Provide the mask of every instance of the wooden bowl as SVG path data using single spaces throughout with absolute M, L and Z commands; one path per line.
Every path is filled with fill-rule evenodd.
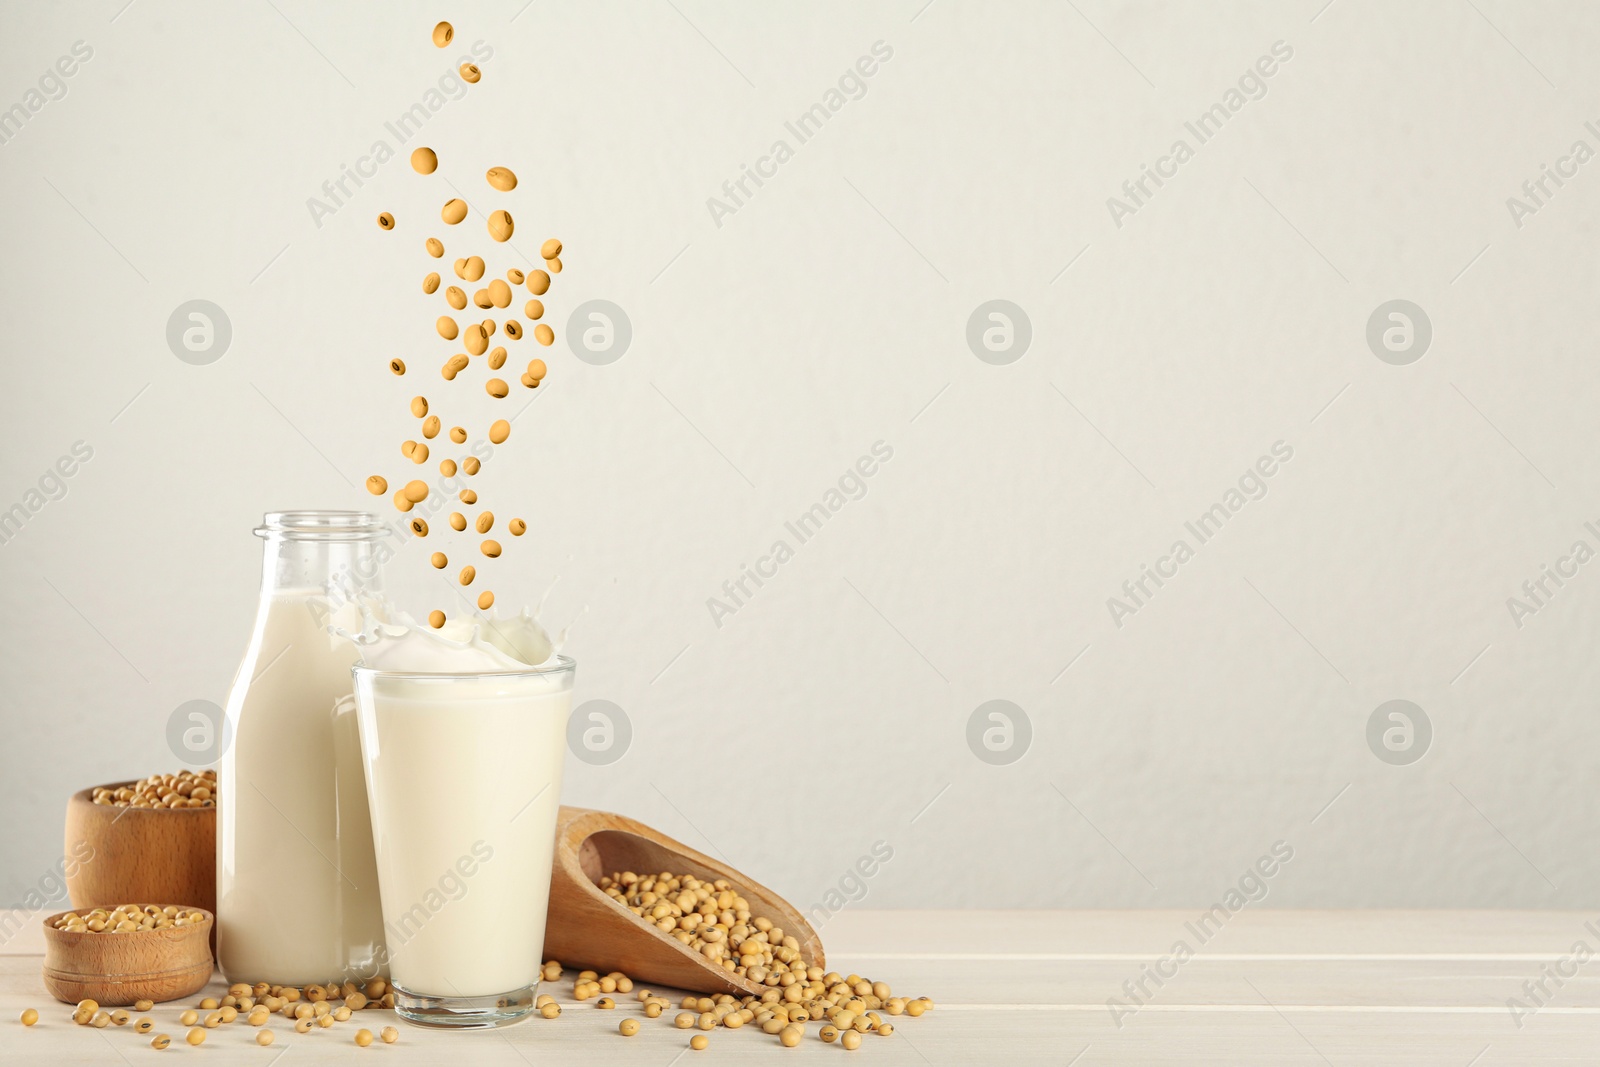
M 76 909 L 143 902 L 181 905 L 215 911 L 216 808 L 150 809 L 93 804 L 91 787 L 73 795 L 67 804 L 64 855 L 69 858 L 66 881 L 70 899 Z M 133 782 L 119 782 L 103 788 L 116 789 Z
M 55 929 L 54 923 L 65 911 L 43 920 L 45 943 L 43 981 L 48 992 L 62 1002 L 74 1004 L 87 997 L 105 1006 L 126 1006 L 143 999 L 159 1002 L 187 997 L 205 987 L 214 969 L 209 940 L 215 919 L 207 909 L 205 922 L 185 926 L 126 933 L 74 933 Z M 114 908 L 115 903 L 95 906 Z M 119 898 L 118 903 L 136 902 Z
M 568 966 L 589 966 L 603 973 L 616 968 L 634 979 L 697 991 L 761 994 L 769 988 L 722 969 L 609 898 L 598 886 L 599 878 L 614 871 L 663 872 L 693 875 L 702 880 L 728 879 L 750 903 L 753 914 L 769 918 L 797 939 L 804 963 L 826 968 L 822 939 L 795 907 L 771 890 L 738 871 L 642 823 L 614 813 L 562 806 L 559 810 L 544 953 Z

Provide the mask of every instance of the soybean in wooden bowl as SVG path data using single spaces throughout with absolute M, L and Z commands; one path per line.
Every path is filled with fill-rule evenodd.
M 136 783 L 120 782 L 81 790 L 69 799 L 66 812 L 64 854 L 69 859 L 66 881 L 72 906 L 82 911 L 104 902 L 161 901 L 215 910 L 216 807 L 155 808 L 123 807 L 94 803 L 94 794 L 101 789 L 116 791 Z
M 74 1004 L 88 998 L 106 1006 L 127 1006 L 142 1000 L 161 1002 L 185 998 L 205 987 L 215 967 L 209 942 L 215 919 L 210 911 L 180 904 L 187 911 L 200 911 L 203 921 L 158 929 L 123 932 L 75 932 L 56 928 L 57 921 L 69 913 L 61 912 L 43 919 L 45 952 L 42 975 L 47 992 L 62 1002 Z M 97 905 L 109 911 L 117 904 Z M 93 909 L 73 909 L 81 915 Z

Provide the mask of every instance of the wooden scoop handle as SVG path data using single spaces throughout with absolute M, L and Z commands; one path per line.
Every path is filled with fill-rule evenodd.
M 544 954 L 568 966 L 624 972 L 633 979 L 697 991 L 759 994 L 768 988 L 716 965 L 609 898 L 597 885 L 601 876 L 614 872 L 690 874 L 703 880 L 727 879 L 749 903 L 753 915 L 768 918 L 799 941 L 801 957 L 808 966 L 826 967 L 821 939 L 801 913 L 781 897 L 744 874 L 636 820 L 608 812 L 563 806 L 559 809 Z

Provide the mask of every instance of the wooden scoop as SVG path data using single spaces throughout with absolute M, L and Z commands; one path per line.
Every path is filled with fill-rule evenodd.
M 765 917 L 797 939 L 802 960 L 809 966 L 827 967 L 820 937 L 796 908 L 753 879 L 637 821 L 613 813 L 564 806 L 559 809 L 544 954 L 568 966 L 621 971 L 634 979 L 695 991 L 758 994 L 769 988 L 716 965 L 607 896 L 597 885 L 601 876 L 617 872 L 690 874 L 703 880 L 727 879 L 748 902 L 754 917 Z

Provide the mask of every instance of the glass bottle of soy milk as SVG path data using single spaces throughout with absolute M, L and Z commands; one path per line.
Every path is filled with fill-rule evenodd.
M 294 985 L 369 977 L 384 970 L 384 941 L 373 844 L 356 719 L 350 708 L 356 645 L 329 633 L 330 622 L 353 633 L 361 630 L 359 607 L 350 597 L 381 591 L 379 543 L 388 532 L 374 516 L 361 512 L 295 511 L 269 513 L 255 533 L 265 540 L 262 588 L 251 640 L 229 694 L 226 715 L 230 733 L 220 764 L 216 911 L 218 962 L 229 981 Z

